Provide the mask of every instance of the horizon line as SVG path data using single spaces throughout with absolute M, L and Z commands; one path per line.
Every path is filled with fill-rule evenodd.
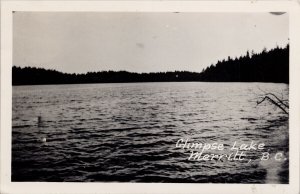
M 245 53 L 238 56 L 230 56 L 224 57 L 221 59 L 219 59 L 215 62 L 213 62 L 208 65 L 204 67 L 203 67 L 201 71 L 179 70 L 173 70 L 161 71 L 153 72 L 155 71 L 149 72 L 136 72 L 125 70 L 98 70 L 75 73 L 77 72 L 64 72 L 60 70 L 56 69 L 46 68 L 48 67 L 30 66 L 26 66 L 22 67 L 22 66 L 13 65 L 12 67 L 26 68 L 26 67 L 33 68 L 49 70 L 53 70 L 61 73 L 68 74 L 75 74 L 77 75 L 90 73 L 105 72 L 110 72 L 108 71 L 115 72 L 125 72 L 141 74 L 157 73 L 176 72 L 176 71 L 181 72 L 200 73 L 202 73 L 207 67 L 214 66 L 220 61 L 228 61 L 228 58 L 233 59 L 238 59 L 246 56 L 248 54 L 246 53 L 251 53 L 251 56 L 249 57 L 252 57 L 252 55 L 261 54 L 264 50 L 267 52 L 269 52 L 275 49 L 284 49 L 288 47 L 290 43 L 288 41 L 285 45 L 281 45 L 281 46 L 277 44 L 273 47 L 268 49 L 265 47 L 260 51 L 258 51 L 254 53 L 251 52 L 254 50 L 248 49 L 247 50 Z M 36 65 L 34 64 L 33 64 L 31 65 Z
M 38 69 L 54 71 L 65 74 L 70 74 L 70 75 L 74 74 L 78 75 L 83 74 L 94 73 L 111 72 L 120 73 L 118 72 L 123 72 L 137 74 L 143 74 L 160 73 L 172 73 L 179 72 L 195 73 L 199 74 L 203 72 L 202 71 L 200 72 L 196 71 L 182 70 L 173 70 L 152 72 L 136 72 L 125 70 L 104 70 L 92 71 L 88 71 L 85 73 L 72 73 L 64 72 L 59 70 L 48 68 L 32 66 L 28 66 L 20 67 L 22 66 L 13 65 L 12 68 L 19 68 L 23 69 L 27 68 Z

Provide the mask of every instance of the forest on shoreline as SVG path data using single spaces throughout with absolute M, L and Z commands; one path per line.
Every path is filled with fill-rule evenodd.
M 142 82 L 197 82 L 195 81 L 204 82 L 262 82 L 285 83 L 289 83 L 289 44 L 283 48 L 277 47 L 267 51 L 265 48 L 261 53 L 248 52 L 242 56 L 234 58 L 229 57 L 207 67 L 200 72 L 178 71 L 142 73 L 138 73 L 125 71 L 108 71 L 90 72 L 78 74 L 64 73 L 56 70 L 32 67 L 19 67 L 14 65 L 12 69 L 12 85 L 35 85 L 58 84 L 69 84 L 92 83 L 119 83 Z

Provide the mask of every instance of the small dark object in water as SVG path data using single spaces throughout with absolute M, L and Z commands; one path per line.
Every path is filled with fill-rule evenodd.
M 42 123 L 42 119 L 41 116 L 38 116 L 38 127 L 40 127 Z

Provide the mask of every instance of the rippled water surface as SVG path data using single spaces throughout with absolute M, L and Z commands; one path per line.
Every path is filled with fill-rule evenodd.
M 216 142 L 222 143 L 229 148 L 234 141 L 243 142 L 263 142 L 271 155 L 281 151 L 288 156 L 288 116 L 267 101 L 257 106 L 256 102 L 264 92 L 273 92 L 288 100 L 288 85 L 284 84 L 258 83 L 213 83 L 187 82 L 185 83 L 135 83 L 113 84 L 59 85 L 37 86 L 13 86 L 12 144 L 12 181 L 50 181 L 151 182 L 246 183 L 288 183 L 288 160 L 278 162 L 273 160 L 261 161 L 256 157 L 260 153 L 256 151 L 248 152 L 254 161 L 248 164 L 242 161 L 188 161 L 189 151 L 176 147 L 176 142 L 181 138 L 203 143 Z

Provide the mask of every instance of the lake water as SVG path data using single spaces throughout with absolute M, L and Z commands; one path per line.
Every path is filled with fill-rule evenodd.
M 33 86 L 13 86 L 12 143 L 12 181 L 50 181 L 147 182 L 235 183 L 288 183 L 289 170 L 288 159 L 288 116 L 272 104 L 266 101 L 257 106 L 260 95 L 266 92 L 272 92 L 288 100 L 288 84 L 258 83 L 233 83 L 175 82 L 173 83 L 137 83 L 103 84 L 61 85 Z M 181 138 L 203 143 L 218 142 L 224 144 L 226 153 L 235 141 L 240 143 L 259 142 L 266 144 L 264 150 L 247 152 L 247 155 L 253 162 L 224 160 L 220 161 L 195 161 L 187 160 L 190 154 L 189 150 L 176 147 L 176 142 Z M 259 156 L 267 150 L 272 157 L 279 152 L 284 154 L 288 160 L 281 161 L 267 160 L 262 162 Z

